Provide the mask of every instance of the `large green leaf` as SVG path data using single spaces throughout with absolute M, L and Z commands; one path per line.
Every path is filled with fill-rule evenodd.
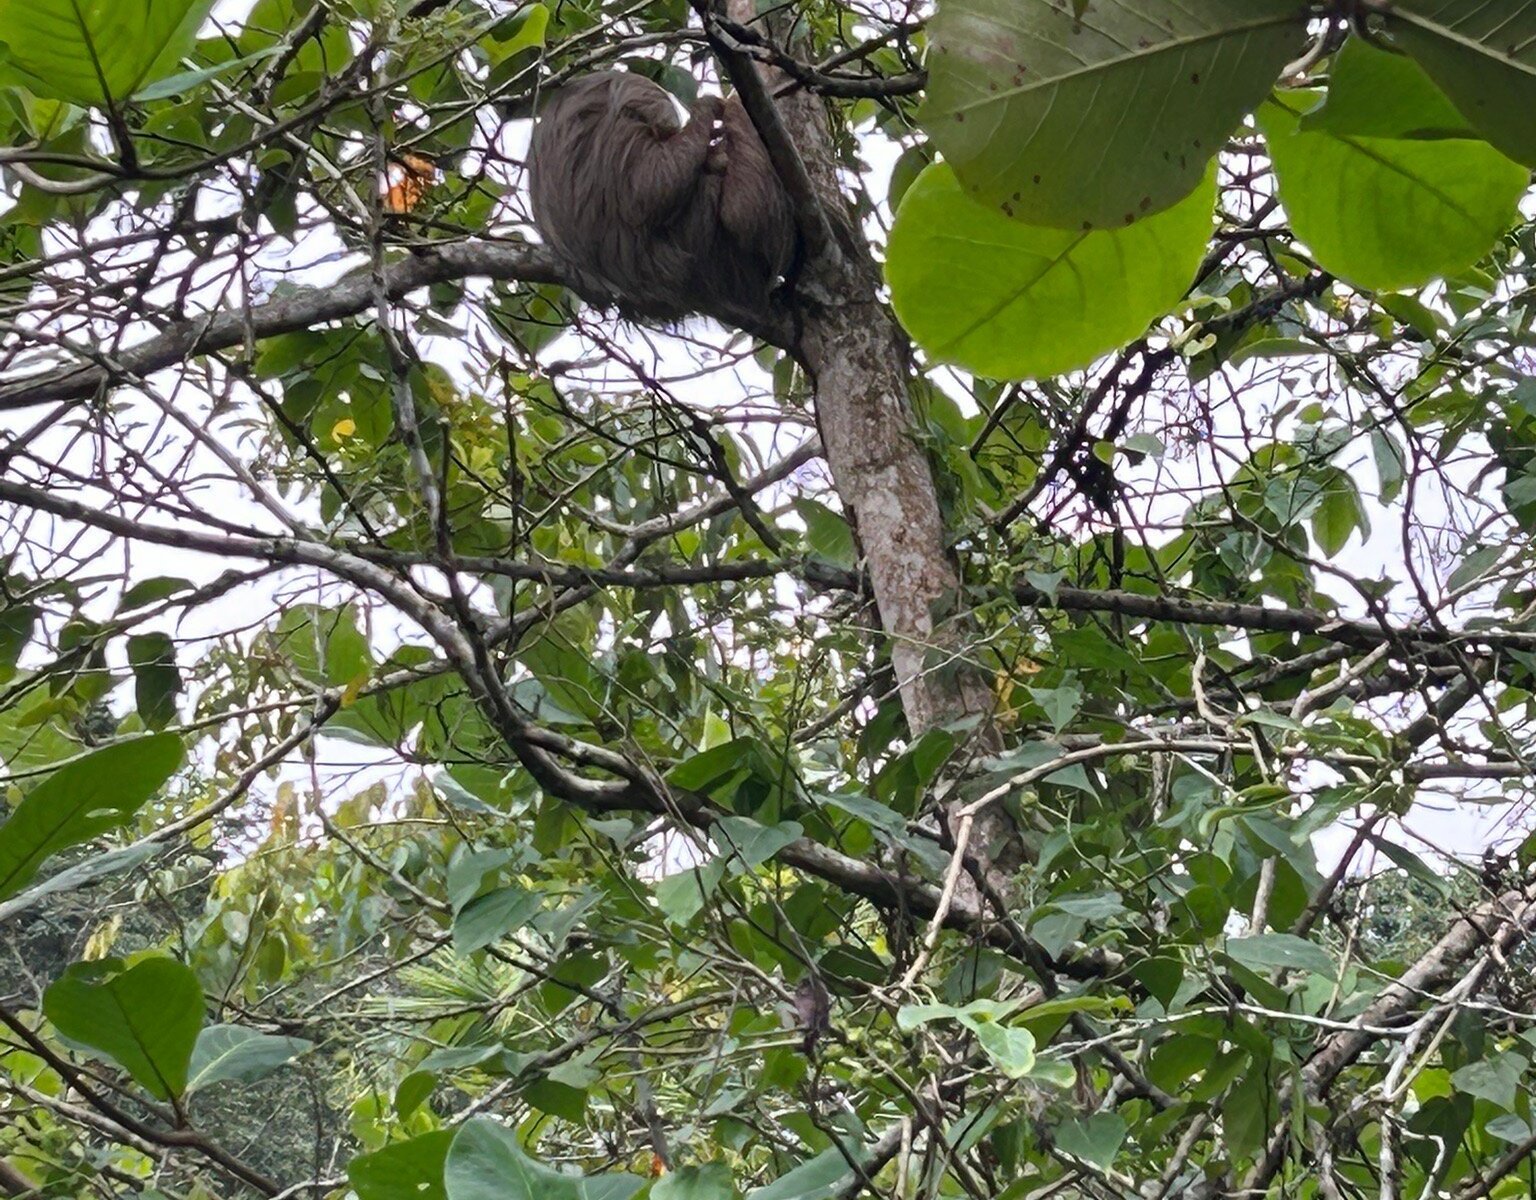
M 1299 116 L 1313 101 L 1313 93 L 1289 93 L 1260 109 L 1259 118 L 1278 178 L 1280 196 L 1297 237 L 1306 242 L 1323 266 L 1360 287 L 1382 290 L 1414 287 L 1469 267 L 1483 257 L 1515 219 L 1520 198 L 1528 183 L 1528 172 L 1481 140 L 1466 138 L 1424 138 L 1411 135 L 1425 123 L 1439 121 L 1439 112 L 1425 111 L 1416 117 L 1409 106 L 1394 104 L 1408 137 L 1363 136 L 1300 126 Z M 1336 113 L 1327 123 L 1345 127 L 1354 119 L 1342 110 L 1345 91 L 1341 88 L 1330 106 Z M 1337 66 L 1346 73 L 1359 63 L 1381 66 L 1373 60 L 1343 56 Z M 1413 71 L 1412 64 L 1399 59 L 1402 70 Z
M 216 0 L 0 0 L 0 69 L 10 69 L 34 94 L 97 106 L 112 105 L 129 97 L 147 82 L 174 72 L 178 59 L 189 51 L 200 26 Z
M 241 1026 L 219 1024 L 202 1029 L 195 1045 L 189 1069 L 189 1092 L 225 1081 L 247 1082 L 264 1077 L 288 1061 L 312 1048 L 312 1042 L 299 1038 L 267 1034 Z
M 204 997 L 196 976 L 188 967 L 166 956 L 145 958 L 124 971 L 122 961 L 113 959 L 74 964 L 44 993 L 43 1012 L 60 1034 L 115 1061 L 153 1095 L 165 1100 L 185 1093 L 190 1061 L 204 1018 Z
M 500 1124 L 482 1117 L 465 1122 L 455 1137 L 446 1159 L 444 1178 L 447 1200 L 628 1200 L 646 1181 L 629 1174 L 610 1174 L 586 1177 L 558 1173 L 525 1155 L 514 1133 Z
M 1486 0 L 1477 4 L 1462 0 L 1397 0 L 1385 14 L 1386 26 L 1394 41 L 1417 60 L 1482 135 L 1506 154 L 1528 166 L 1536 167 L 1536 71 L 1536 7 L 1527 0 Z
M 1335 57 L 1323 104 L 1303 115 L 1299 126 L 1306 131 L 1326 131 L 1337 135 L 1421 139 L 1469 138 L 1478 136 L 1467 121 L 1424 71 L 1404 56 L 1382 51 L 1359 39 L 1349 38 Z
M 1197 187 L 1209 161 L 1242 120 L 1267 94 L 1282 69 L 1303 42 L 1307 5 L 1296 0 L 1187 0 L 1175 5 L 1136 0 L 1101 0 L 1084 7 L 1038 0 L 943 0 L 930 27 L 929 88 L 921 119 L 969 193 L 1025 221 L 1073 229 L 1116 227 L 1171 206 Z
M 437 1130 L 353 1159 L 348 1167 L 348 1180 L 360 1200 L 445 1200 L 444 1164 L 455 1135 L 454 1130 Z
M 169 733 L 117 742 L 70 761 L 30 791 L 0 830 L 0 898 L 11 895 L 27 883 L 50 855 L 123 825 L 148 800 L 183 762 L 183 746 L 179 738 Z
M 931 356 L 994 378 L 1044 377 L 1079 367 L 1135 338 L 1179 301 L 1193 279 L 1211 232 L 1215 190 L 1214 176 L 1173 208 L 1126 228 L 1085 232 L 1025 225 L 967 197 L 947 164 L 927 168 L 905 196 L 891 234 L 886 266 L 894 307 L 904 326 Z

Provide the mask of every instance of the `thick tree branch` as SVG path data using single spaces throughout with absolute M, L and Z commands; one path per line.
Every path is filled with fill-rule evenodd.
M 15 410 L 52 402 L 88 399 L 104 387 L 134 381 L 197 356 L 239 345 L 249 337 L 267 338 L 361 315 L 377 303 L 372 279 L 365 268 L 328 287 L 306 289 L 259 304 L 174 323 L 158 335 L 109 357 L 87 346 L 74 347 L 81 363 L 0 380 L 0 411 Z M 393 301 L 431 285 L 477 277 L 503 281 L 564 284 L 566 280 L 557 262 L 540 246 L 520 243 L 471 240 L 418 249 L 384 266 L 384 291 Z M 788 329 L 772 324 L 747 331 L 779 345 L 789 341 Z

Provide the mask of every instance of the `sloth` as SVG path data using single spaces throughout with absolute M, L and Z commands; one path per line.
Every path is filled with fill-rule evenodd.
M 625 318 L 672 324 L 691 314 L 704 314 L 728 324 L 750 326 L 770 312 L 772 291 L 791 264 L 797 239 L 789 200 L 752 122 L 737 98 L 700 97 L 683 125 L 666 90 L 642 75 L 598 71 L 561 86 L 541 112 L 533 133 L 529 164 L 534 221 L 538 231 L 566 269 L 575 291 L 592 304 L 616 308 Z

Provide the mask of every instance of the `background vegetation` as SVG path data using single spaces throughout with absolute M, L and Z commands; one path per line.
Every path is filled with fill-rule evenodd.
M 1536 412 L 1529 173 L 1536 159 L 1536 10 L 1522 0 L 1301 3 L 1297 0 L 811 0 L 757 22 L 749 6 L 606 0 L 0 0 L 0 1063 L 0 1196 L 353 1197 L 359 1200 L 822 1200 L 827 1197 L 1523 1197 L 1534 1191 L 1531 790 Z M 648 73 L 684 99 L 729 83 L 749 99 L 794 198 L 805 250 L 779 308 L 753 338 L 698 322 L 641 330 L 579 305 L 529 230 L 521 159 L 539 90 L 607 65 Z M 776 109 L 755 63 L 785 74 Z

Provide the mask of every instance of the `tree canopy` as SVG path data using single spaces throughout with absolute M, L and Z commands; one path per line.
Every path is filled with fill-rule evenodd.
M 1536 707 L 1535 7 L 1526 0 L 797 0 L 0 0 L 0 1197 L 186 1200 L 813 1200 L 1527 1197 L 1536 1192 L 1536 825 L 1531 818 Z M 639 71 L 687 103 L 729 89 L 742 97 L 792 201 L 801 246 L 770 313 L 748 331 L 697 319 L 652 329 L 583 303 L 531 224 L 524 168 L 530 125 L 546 92 L 594 69 Z

